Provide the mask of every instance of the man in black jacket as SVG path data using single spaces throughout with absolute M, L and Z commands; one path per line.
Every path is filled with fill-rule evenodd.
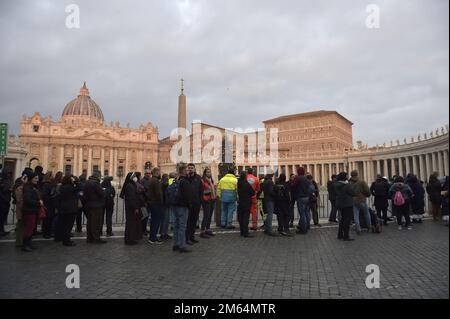
M 178 186 L 177 199 L 176 203 L 170 204 L 174 216 L 173 234 L 174 242 L 173 251 L 178 251 L 182 253 L 187 253 L 191 251 L 186 248 L 186 225 L 188 216 L 189 208 L 191 207 L 192 193 L 191 184 L 186 174 L 186 169 L 187 169 L 185 164 L 179 164 L 177 169 L 179 175 L 178 179 L 174 181 L 168 190 L 169 192 L 175 185 L 175 190 Z
M 380 175 L 378 175 L 376 181 L 371 185 L 370 190 L 371 193 L 374 198 L 374 205 L 377 212 L 378 218 L 383 219 L 384 225 L 388 225 L 387 221 L 388 221 L 387 213 L 389 204 L 388 201 L 389 197 L 388 194 L 390 187 L 388 181 Z
M 337 176 L 338 175 L 334 174 L 331 176 L 331 180 L 327 182 L 327 184 L 328 198 L 331 204 L 331 210 L 329 218 L 329 222 L 332 223 L 337 223 L 337 218 L 336 220 L 337 213 L 336 202 L 336 198 L 335 185 Z
M 339 210 L 341 215 L 340 221 L 339 219 L 338 239 L 346 241 L 353 241 L 354 239 L 349 237 L 349 232 L 351 220 L 353 214 L 353 210 L 354 200 L 355 193 L 352 187 L 348 182 L 348 174 L 345 172 L 341 172 L 337 177 L 337 182 L 335 183 L 336 199 L 336 206 Z
M 310 183 L 305 175 L 305 169 L 302 167 L 298 167 L 298 174 L 291 183 L 292 193 L 297 203 L 297 208 L 300 216 L 298 228 L 297 233 L 302 234 L 307 234 L 309 227 L 309 220 L 308 216 L 309 206 L 311 191 Z
M 94 172 L 93 176 L 89 177 L 89 179 L 86 183 L 84 189 L 84 208 L 87 214 L 87 243 L 107 243 L 103 240 L 99 237 L 102 231 L 102 222 L 103 212 L 105 201 L 105 195 L 103 190 L 100 184 L 100 176 L 98 172 Z
M 192 245 L 199 242 L 195 238 L 195 232 L 197 223 L 199 218 L 199 214 L 202 200 L 203 191 L 202 178 L 196 172 L 195 164 L 191 163 L 187 167 L 187 177 L 191 185 L 192 197 L 191 206 L 189 210 L 186 232 L 186 241 L 188 245 Z

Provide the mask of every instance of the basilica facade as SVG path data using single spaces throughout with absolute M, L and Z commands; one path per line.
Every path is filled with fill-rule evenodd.
M 44 117 L 37 113 L 29 117 L 24 115 L 21 121 L 19 140 L 27 152 L 26 161 L 28 166 L 34 167 L 38 165 L 54 172 L 60 171 L 78 176 L 82 174 L 89 176 L 96 171 L 103 176 L 124 177 L 128 171 L 142 171 L 145 166 L 158 165 L 158 130 L 150 122 L 137 128 L 121 127 L 119 122 L 105 124 L 103 112 L 100 107 L 90 96 L 85 82 L 77 97 L 68 103 L 64 108 L 60 119 L 56 122 L 49 116 Z

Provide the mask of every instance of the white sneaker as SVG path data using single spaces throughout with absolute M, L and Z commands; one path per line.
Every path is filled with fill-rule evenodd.
M 407 227 L 408 230 L 412 230 L 412 227 L 410 226 Z
M 159 245 L 163 243 L 161 242 L 148 240 L 148 243 L 152 245 Z
M 402 226 L 398 226 L 398 230 L 402 231 L 400 230 L 402 230 Z

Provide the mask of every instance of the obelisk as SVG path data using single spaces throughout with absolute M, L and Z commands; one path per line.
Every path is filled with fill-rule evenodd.
M 181 79 L 181 93 L 179 97 L 178 110 L 178 128 L 181 128 L 186 129 L 186 97 L 184 94 L 184 81 L 185 80 Z

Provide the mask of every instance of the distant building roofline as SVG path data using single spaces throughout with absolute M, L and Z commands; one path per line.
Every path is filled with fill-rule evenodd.
M 302 113 L 287 115 L 274 118 L 263 121 L 263 123 L 269 123 L 282 121 L 291 119 L 300 118 L 313 117 L 323 115 L 328 115 L 335 114 L 337 115 L 352 125 L 353 125 L 353 122 L 352 122 L 346 118 L 336 111 L 319 110 L 319 111 L 306 112 Z

